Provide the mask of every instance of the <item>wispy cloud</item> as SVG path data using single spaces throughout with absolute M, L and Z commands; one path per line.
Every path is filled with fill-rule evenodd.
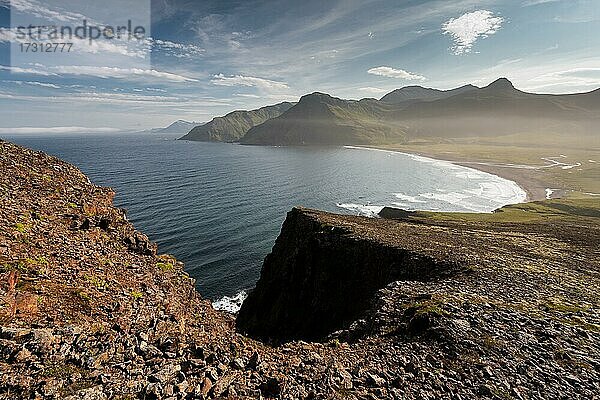
M 554 3 L 559 1 L 561 0 L 527 0 L 522 3 L 522 7 L 534 6 L 536 5 L 550 3 Z
M 13 81 L 3 81 L 6 82 L 11 83 L 19 85 L 26 85 L 42 87 L 46 88 L 59 89 L 62 87 L 60 86 L 55 84 L 42 82 L 32 81 L 17 81 L 11 80 Z
M 64 127 L 29 127 L 7 128 L 0 128 L 0 134 L 33 134 L 64 133 L 104 133 L 117 132 L 119 129 L 106 127 L 94 128 L 75 126 L 66 126 Z
M 375 95 L 388 93 L 389 91 L 390 90 L 380 88 L 372 87 L 362 87 L 357 89 L 362 92 L 371 94 Z
M 31 68 L 25 68 L 13 66 L 8 66 L 0 65 L 0 71 L 7 71 L 12 73 L 23 74 L 37 75 L 46 76 L 58 76 L 58 74 L 44 70 L 40 69 L 35 66 Z
M 86 91 L 80 91 L 48 95 L 27 95 L 19 93 L 0 92 L 0 99 L 6 99 L 18 101 L 33 102 L 50 102 L 53 104 L 79 104 L 89 102 L 97 105 L 101 104 L 116 105 L 139 105 L 159 107 L 164 108 L 185 106 L 197 109 L 203 107 L 222 107 L 231 105 L 230 99 L 218 99 L 210 97 L 203 97 L 196 95 L 176 95 L 172 96 L 160 95 L 150 95 L 137 92 L 119 92 L 95 90 L 95 87 L 88 87 Z
M 90 76 L 101 78 L 122 79 L 130 78 L 128 79 L 145 78 L 158 79 L 170 82 L 196 82 L 199 80 L 192 78 L 168 72 L 159 71 L 152 69 L 126 68 L 90 66 L 55 66 L 47 67 L 40 64 L 36 64 L 29 68 L 13 67 L 0 65 L 0 70 L 5 70 L 15 73 L 48 76 L 73 75 Z
M 206 50 L 200 46 L 193 44 L 188 44 L 175 42 L 167 40 L 151 39 L 150 42 L 153 47 L 153 51 L 160 50 L 166 55 L 171 56 L 178 58 L 183 58 L 190 59 L 195 58 L 204 54 Z
M 143 59 L 148 57 L 151 41 L 144 41 L 140 42 L 134 41 L 128 41 L 124 39 L 100 40 L 91 41 L 73 36 L 68 39 L 68 43 L 72 43 L 72 48 L 70 49 L 73 53 L 100 54 L 107 54 L 108 53 L 118 55 Z M 32 39 L 26 36 L 19 36 L 15 28 L 0 28 L 0 43 L 31 43 Z
M 529 84 L 538 89 L 545 89 L 563 87 L 578 87 L 584 89 L 597 89 L 600 85 L 600 67 L 579 67 L 545 73 L 537 76 L 529 80 Z
M 241 75 L 227 76 L 223 74 L 216 74 L 210 82 L 215 85 L 232 87 L 236 86 L 249 87 L 254 87 L 265 90 L 282 90 L 289 89 L 288 83 L 277 81 L 257 77 L 245 76 Z
M 454 42 L 452 49 L 455 55 L 459 55 L 471 52 L 474 45 L 479 39 L 485 38 L 498 32 L 504 21 L 503 17 L 494 15 L 491 11 L 483 10 L 479 10 L 473 12 L 467 13 L 457 18 L 450 19 L 442 25 L 442 32 L 451 36 Z
M 39 2 L 34 0 L 10 0 L 9 2 L 11 8 L 20 12 L 36 16 L 37 17 L 51 21 L 72 22 L 80 22 L 85 19 L 90 20 L 82 14 L 70 12 L 66 10 L 53 10 Z
M 381 66 L 372 68 L 367 71 L 369 74 L 391 78 L 401 79 L 408 80 L 413 80 L 424 81 L 427 79 L 423 76 L 419 75 L 400 69 L 396 69 L 388 66 Z
M 257 99 L 261 98 L 261 96 L 254 94 L 239 93 L 235 93 L 234 96 L 239 97 L 246 98 Z

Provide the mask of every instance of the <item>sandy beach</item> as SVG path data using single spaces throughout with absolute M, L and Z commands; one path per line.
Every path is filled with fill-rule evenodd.
M 495 175 L 514 182 L 522 188 L 527 194 L 526 201 L 537 201 L 574 195 L 587 196 L 591 193 L 598 193 L 598 182 L 592 178 L 600 172 L 597 162 L 598 154 L 594 149 L 587 150 L 576 148 L 571 149 L 558 147 L 534 148 L 527 146 L 504 146 L 493 144 L 429 143 L 417 144 L 378 146 L 374 147 L 383 150 L 391 150 L 446 161 Z
M 515 183 L 526 193 L 525 202 L 543 200 L 547 198 L 546 191 L 547 186 L 535 176 L 536 169 L 532 168 L 523 168 L 523 166 L 495 165 L 481 161 L 468 161 L 461 157 L 454 157 L 449 154 L 445 154 L 430 152 L 418 152 L 410 151 L 400 148 L 362 146 L 344 146 L 347 148 L 379 150 L 383 151 L 394 152 L 446 162 L 494 175 Z M 553 193 L 554 197 L 559 197 L 560 189 Z
M 429 154 L 421 153 L 418 155 L 439 159 L 444 159 L 453 163 L 459 165 L 475 169 L 501 177 L 514 182 L 522 188 L 527 194 L 526 201 L 538 201 L 546 199 L 546 190 L 549 186 L 542 181 L 538 176 L 537 170 L 511 166 L 507 165 L 492 165 L 484 162 L 476 161 L 467 161 L 463 159 L 450 157 L 446 157 L 436 154 Z M 560 197 L 564 191 L 559 189 L 553 193 L 553 197 Z

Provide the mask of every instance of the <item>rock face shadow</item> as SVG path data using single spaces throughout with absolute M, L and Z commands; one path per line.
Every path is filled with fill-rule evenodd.
M 350 226 L 331 224 L 319 217 L 325 214 L 295 207 L 288 215 L 272 251 L 265 259 L 258 283 L 242 306 L 236 321 L 238 331 L 256 339 L 272 343 L 279 343 L 295 340 L 319 341 L 331 333 L 346 328 L 369 308 L 378 290 L 395 281 L 415 281 L 426 282 L 454 275 L 465 269 L 460 262 L 409 249 L 388 241 L 380 241 L 374 234 L 371 238 L 368 232 L 357 232 Z

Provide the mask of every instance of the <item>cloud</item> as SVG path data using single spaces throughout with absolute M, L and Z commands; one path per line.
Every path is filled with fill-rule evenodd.
M 143 59 L 147 58 L 150 52 L 161 52 L 165 55 L 177 58 L 193 59 L 202 55 L 205 53 L 205 49 L 197 45 L 177 42 L 152 38 L 148 38 L 141 42 L 115 38 L 110 40 L 106 39 L 99 39 L 92 41 L 86 38 L 82 39 L 74 36 L 69 39 L 69 43 L 73 43 L 72 51 L 95 54 L 102 53 L 110 53 Z M 0 28 L 0 43 L 30 43 L 31 39 L 27 37 L 20 37 L 16 28 Z
M 261 96 L 253 94 L 237 93 L 235 93 L 234 96 L 246 98 L 259 99 L 261 98 Z
M 8 128 L 0 128 L 0 134 L 36 134 L 43 133 L 41 134 L 54 133 L 107 133 L 120 131 L 118 129 L 106 127 L 94 128 L 74 126 L 67 126 L 65 127 L 30 127 Z
M 597 89 L 600 85 L 600 67 L 579 67 L 577 68 L 571 68 L 563 70 L 548 72 L 529 79 L 528 82 L 533 89 L 539 89 L 558 88 L 562 87 L 569 88 L 576 87 L 580 90 L 590 89 Z
M 49 83 L 40 82 L 32 81 L 3 81 L 13 83 L 19 85 L 28 85 L 42 87 L 55 89 L 59 89 L 62 87 L 61 86 Z
M 423 81 L 427 79 L 423 76 L 411 73 L 401 69 L 395 69 L 391 67 L 385 66 L 376 67 L 372 68 L 367 71 L 369 74 L 391 78 L 401 79 L 408 80 L 416 80 Z
M 52 70 L 62 74 L 80 75 L 93 76 L 103 78 L 119 79 L 130 78 L 149 78 L 160 79 L 171 82 L 198 82 L 198 80 L 180 75 L 151 69 L 126 68 L 87 66 L 58 66 L 54 67 L 51 67 Z
M 282 90 L 289 89 L 287 83 L 261 78 L 240 75 L 230 76 L 228 77 L 223 74 L 217 74 L 210 82 L 215 85 L 232 87 L 236 86 L 249 87 L 254 87 L 265 90 Z
M 50 76 L 59 76 L 55 73 L 35 68 L 24 68 L 12 66 L 8 66 L 0 65 L 0 70 L 7 71 L 12 72 L 10 73 L 29 74 L 33 75 Z
M 86 18 L 89 21 L 91 19 L 81 14 L 69 12 L 65 10 L 53 10 L 34 0 L 9 0 L 10 7 L 22 13 L 25 13 L 33 15 L 37 17 L 52 21 L 71 22 L 79 22 Z
M 151 69 L 129 68 L 108 67 L 94 66 L 53 66 L 49 67 L 39 64 L 35 64 L 30 68 L 26 68 L 6 66 L 0 65 L 0 70 L 9 71 L 15 73 L 49 76 L 74 75 L 90 76 L 107 79 L 134 79 L 143 78 L 177 83 L 188 82 L 199 82 L 196 79 L 177 74 Z
M 86 38 L 82 39 L 75 36 L 68 38 L 68 43 L 72 44 L 71 52 L 76 53 L 87 53 L 89 54 L 108 53 L 137 58 L 144 59 L 148 57 L 150 48 L 152 41 L 144 41 L 140 42 L 114 38 L 113 40 L 101 39 L 91 41 Z M 0 28 L 0 43 L 31 43 L 32 39 L 26 36 L 20 38 L 15 28 Z M 186 49 L 189 53 L 192 50 Z
M 150 106 L 167 109 L 173 107 L 188 107 L 192 109 L 197 109 L 205 107 L 227 107 L 231 105 L 230 99 L 218 99 L 210 97 L 198 97 L 198 95 L 165 96 L 157 95 L 148 95 L 137 93 L 127 93 L 103 92 L 95 91 L 77 92 L 55 95 L 28 95 L 0 92 L 0 99 L 17 101 L 32 102 L 40 102 L 56 104 L 80 104 L 89 102 L 98 106 L 102 104 L 113 105 L 143 106 L 147 107 Z M 95 87 L 89 86 L 90 89 Z
M 479 39 L 485 38 L 496 33 L 501 27 L 505 19 L 500 16 L 495 16 L 492 12 L 485 10 L 480 10 L 468 13 L 456 18 L 450 19 L 442 25 L 442 32 L 451 36 L 454 42 L 452 50 L 455 55 L 459 55 L 471 52 L 474 45 Z
M 552 3 L 560 1 L 561 0 L 527 0 L 529 1 L 525 1 L 522 3 L 522 7 L 534 6 L 537 5 L 541 4 Z
M 205 53 L 205 49 L 199 46 L 192 44 L 187 44 L 175 42 L 167 40 L 154 39 L 150 39 L 150 43 L 151 43 L 153 47 L 153 51 L 160 50 L 164 52 L 164 54 L 178 58 L 184 58 L 189 59 L 197 57 L 202 55 Z
M 558 72 L 557 75 L 566 76 L 576 76 L 585 78 L 592 77 L 596 78 L 600 77 L 600 67 L 580 67 Z
M 377 94 L 382 94 L 387 93 L 390 91 L 386 89 L 384 89 L 373 87 L 362 87 L 357 89 L 359 90 L 359 91 L 376 95 Z

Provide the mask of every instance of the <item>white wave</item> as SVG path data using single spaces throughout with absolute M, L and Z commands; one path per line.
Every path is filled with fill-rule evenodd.
M 455 174 L 456 177 L 467 179 L 477 179 L 481 178 L 481 172 L 476 170 L 471 170 L 469 171 L 462 171 Z
M 476 186 L 460 192 L 437 190 L 438 193 L 424 193 L 418 195 L 426 199 L 441 201 L 475 212 L 490 212 L 505 205 L 525 202 L 527 196 L 526 192 L 516 183 L 507 179 L 485 172 L 476 169 L 455 164 L 449 161 L 434 159 L 418 155 L 396 151 L 356 146 L 343 146 L 348 149 L 375 151 L 403 155 L 416 161 L 429 164 L 447 171 L 452 171 L 456 177 L 470 181 Z M 419 200 L 423 205 L 418 209 L 427 210 L 433 210 L 428 201 Z M 400 192 L 396 197 L 401 200 L 411 202 L 410 198 Z M 568 165 L 554 160 L 547 160 L 554 166 L 560 165 L 564 166 Z
M 394 206 L 407 210 L 411 210 L 411 206 L 412 207 L 410 204 L 401 202 L 392 202 L 391 204 Z
M 213 302 L 212 304 L 214 309 L 227 312 L 233 314 L 237 314 L 241 308 L 242 304 L 248 296 L 247 292 L 244 289 L 234 296 L 225 296 L 222 298 Z
M 552 194 L 559 189 L 546 188 L 545 191 L 546 195 L 546 199 L 550 199 L 552 198 Z
M 374 217 L 378 215 L 380 211 L 384 208 L 384 206 L 365 204 L 364 205 L 351 203 L 337 203 L 336 206 L 351 211 L 355 212 L 359 215 L 363 216 Z
M 394 196 L 399 199 L 407 202 L 414 203 L 426 203 L 426 201 L 422 200 L 419 199 L 413 196 L 408 195 L 401 193 L 394 193 Z
M 421 197 L 426 198 L 431 200 L 435 200 L 458 206 L 474 212 L 488 212 L 490 208 L 484 205 L 479 205 L 467 200 L 473 197 L 471 194 L 458 192 L 438 193 L 429 193 L 424 193 L 420 194 Z

